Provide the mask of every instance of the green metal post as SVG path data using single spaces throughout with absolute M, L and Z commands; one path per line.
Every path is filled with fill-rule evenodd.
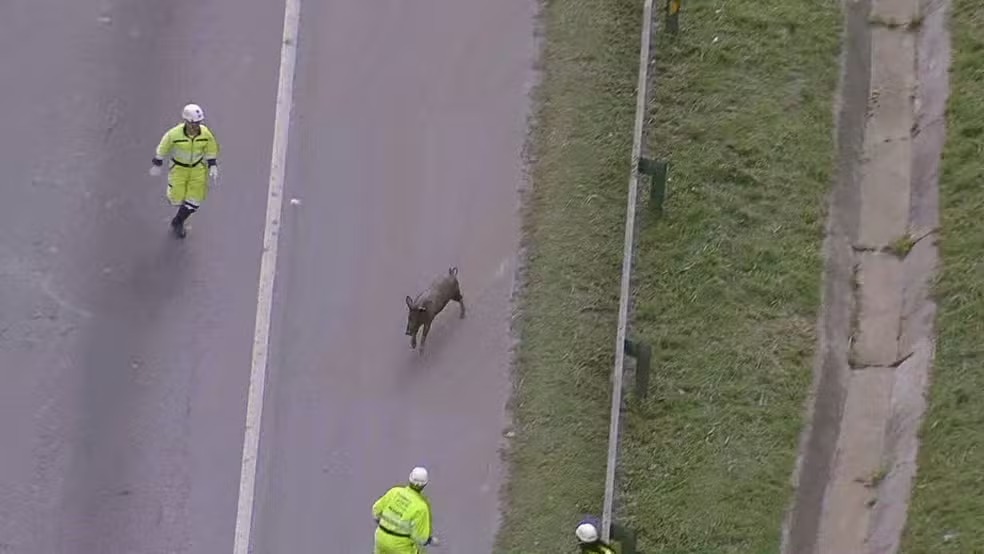
M 678 15 L 681 8 L 681 4 L 682 0 L 667 0 L 666 25 L 667 31 L 671 34 L 677 34 L 679 27 Z
M 624 341 L 624 345 L 626 355 L 633 357 L 636 355 L 636 345 L 634 341 L 627 339 Z
M 652 176 L 651 196 L 654 209 L 658 215 L 662 215 L 666 191 L 666 185 L 668 169 L 668 163 L 665 161 L 657 161 L 655 164 L 655 170 Z
M 645 399 L 648 393 L 649 381 L 651 370 L 651 349 L 650 345 L 642 341 L 632 341 L 627 339 L 625 342 L 625 351 L 627 355 L 633 357 L 636 361 L 635 377 L 636 391 L 636 395 L 641 399 Z
M 651 176 L 652 179 L 650 192 L 652 205 L 658 216 L 662 214 L 666 191 L 667 176 L 668 170 L 668 162 L 664 160 L 653 160 L 646 158 L 640 158 L 638 168 L 640 173 Z
M 636 545 L 637 541 L 635 532 L 618 524 L 613 522 L 611 526 L 611 533 L 614 540 L 619 542 L 620 548 L 619 550 L 620 554 L 637 554 L 637 549 Z
M 645 343 L 640 343 L 635 354 L 636 362 L 636 370 L 635 374 L 636 380 L 636 396 L 640 399 L 645 399 L 648 394 L 651 370 L 651 348 L 649 344 Z

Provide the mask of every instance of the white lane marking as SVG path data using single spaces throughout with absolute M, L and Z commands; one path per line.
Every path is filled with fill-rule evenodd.
M 248 554 L 250 546 L 260 428 L 266 375 L 273 288 L 275 278 L 282 205 L 290 113 L 292 106 L 297 34 L 300 16 L 300 0 L 285 0 L 284 24 L 270 174 L 267 206 L 259 280 L 251 367 L 247 405 L 234 548 L 234 554 Z

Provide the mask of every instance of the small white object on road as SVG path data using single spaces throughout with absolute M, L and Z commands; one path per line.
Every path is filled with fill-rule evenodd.
M 293 198 L 290 200 L 290 204 L 293 205 L 300 205 L 301 203 L 301 201 L 297 198 Z

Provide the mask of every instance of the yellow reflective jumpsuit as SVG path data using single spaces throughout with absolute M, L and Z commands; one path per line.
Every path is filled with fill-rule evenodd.
M 424 546 L 431 539 L 431 513 L 429 501 L 423 493 L 405 485 L 393 487 L 374 503 L 372 508 L 373 516 L 379 523 L 375 532 L 375 554 L 422 554 L 426 552 Z
M 615 549 L 603 544 L 599 543 L 592 545 L 581 545 L 581 554 L 616 554 Z
M 180 123 L 167 131 L 163 136 L 156 150 L 156 157 L 161 160 L 170 155 L 171 161 L 168 178 L 167 197 L 171 204 L 177 206 L 183 204 L 196 211 L 206 199 L 208 192 L 208 166 L 215 164 L 220 150 L 219 144 L 208 127 L 200 124 L 200 133 L 193 139 L 187 136 L 184 130 L 184 123 Z

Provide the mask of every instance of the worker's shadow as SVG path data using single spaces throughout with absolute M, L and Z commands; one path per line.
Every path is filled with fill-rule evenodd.
M 153 239 L 156 243 L 133 265 L 129 277 L 122 285 L 135 302 L 148 307 L 167 302 L 193 278 L 192 264 L 194 257 L 194 252 L 190 250 L 186 240 L 176 239 L 169 231 Z
M 133 357 L 148 351 L 147 347 L 160 341 L 158 333 L 161 323 L 167 319 L 167 306 L 184 285 L 182 275 L 190 253 L 171 236 L 145 235 L 140 229 L 130 234 L 133 240 L 148 242 L 138 257 L 107 274 L 108 282 L 101 286 L 95 301 L 98 320 L 85 331 L 77 359 L 81 378 L 79 413 L 93 421 L 93 425 L 105 426 L 128 416 L 127 397 L 134 392 L 134 362 L 141 362 Z M 82 462 L 78 474 L 83 476 L 92 474 L 89 464 L 107 464 L 99 455 Z

